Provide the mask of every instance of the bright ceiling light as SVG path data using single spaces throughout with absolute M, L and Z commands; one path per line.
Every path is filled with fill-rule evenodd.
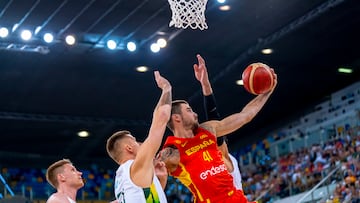
M 107 47 L 111 50 L 112 50 L 116 49 L 117 45 L 116 41 L 112 40 L 108 40 L 107 43 Z
M 167 46 L 167 42 L 164 38 L 160 38 L 157 40 L 157 44 L 158 44 L 160 48 L 163 48 Z
M 66 35 L 65 42 L 69 45 L 74 45 L 76 41 L 75 37 L 72 35 L 68 35 L 67 37 Z
M 139 72 L 144 72 L 148 71 L 148 67 L 144 66 L 140 66 L 135 69 Z
M 54 38 L 54 36 L 50 33 L 45 33 L 43 37 L 43 39 L 46 43 L 50 43 L 53 42 Z
M 9 32 L 9 30 L 7 28 L 3 27 L 1 28 L 0 29 L 0 37 L 2 38 L 6 38 L 8 36 Z
M 221 6 L 220 5 L 219 10 L 224 11 L 228 11 L 232 8 L 228 5 L 223 5 L 225 6 Z
M 154 44 L 151 44 L 150 48 L 153 53 L 156 53 L 160 51 L 160 46 L 156 43 L 152 43 Z
M 354 71 L 350 68 L 348 68 L 342 67 L 337 70 L 339 71 L 337 72 L 350 74 Z
M 89 132 L 87 131 L 80 131 L 77 133 L 79 137 L 88 137 L 89 136 Z
M 26 41 L 30 40 L 32 36 L 32 32 L 29 30 L 23 30 L 21 33 L 21 38 Z
M 137 48 L 137 46 L 135 42 L 130 41 L 130 42 L 127 43 L 127 48 L 130 52 L 134 52 Z
M 226 2 L 226 0 L 217 0 L 218 3 L 222 3 L 221 4 Z
M 269 54 L 273 53 L 273 49 L 267 48 L 266 49 L 262 49 L 261 53 L 262 52 L 264 54 Z
M 236 83 L 238 85 L 243 85 L 243 83 L 244 85 L 243 80 L 237 80 Z

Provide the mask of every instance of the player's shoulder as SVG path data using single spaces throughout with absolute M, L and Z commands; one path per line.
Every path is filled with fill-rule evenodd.
M 205 122 L 200 124 L 199 127 L 206 130 L 207 131 L 216 136 L 216 129 L 217 121 L 207 121 Z
M 47 203 L 67 203 L 69 202 L 66 196 L 63 194 L 57 192 L 55 193 L 54 193 L 50 196 L 46 202 Z

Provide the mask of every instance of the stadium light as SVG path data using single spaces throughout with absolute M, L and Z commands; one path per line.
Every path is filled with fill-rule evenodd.
M 132 41 L 131 41 L 127 43 L 127 49 L 131 52 L 132 52 L 136 51 L 137 47 L 136 43 Z
M 116 41 L 112 40 L 108 40 L 107 43 L 107 45 L 108 49 L 112 50 L 116 49 L 117 45 Z
M 26 41 L 30 40 L 32 37 L 32 32 L 29 30 L 23 30 L 21 33 L 21 38 Z
M 69 45 L 74 45 L 76 41 L 75 37 L 72 35 L 68 35 L 67 37 L 66 35 L 65 42 Z
M 6 38 L 8 36 L 9 32 L 9 30 L 7 28 L 3 27 L 1 27 L 0 30 L 0 37 L 2 38 Z
M 164 38 L 160 38 L 157 40 L 157 44 L 158 44 L 160 48 L 165 48 L 167 46 L 167 42 Z
M 46 43 L 50 43 L 53 42 L 54 38 L 54 36 L 50 33 L 45 33 L 43 37 L 43 39 Z
M 153 53 L 156 53 L 160 51 L 160 46 L 156 43 L 152 43 L 154 44 L 151 44 L 150 48 Z

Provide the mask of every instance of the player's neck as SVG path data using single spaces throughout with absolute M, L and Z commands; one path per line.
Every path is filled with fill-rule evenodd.
M 76 197 L 77 189 L 68 187 L 61 187 L 63 188 L 59 188 L 57 191 L 58 193 L 66 196 L 70 198 L 75 201 L 76 199 Z
M 120 166 L 121 165 L 130 160 L 135 160 L 136 156 L 137 155 L 131 154 L 127 153 L 129 154 L 124 153 L 123 155 L 123 159 L 122 157 L 118 162 Z
M 180 128 L 179 129 L 175 129 L 174 134 L 175 137 L 184 138 L 190 138 L 194 137 L 194 133 L 192 129 L 188 129 Z

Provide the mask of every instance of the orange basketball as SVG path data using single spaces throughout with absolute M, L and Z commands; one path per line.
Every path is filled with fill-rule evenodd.
M 245 89 L 252 94 L 256 95 L 266 93 L 270 91 L 274 84 L 274 78 L 272 73 L 271 72 L 270 67 L 265 64 L 261 63 L 252 63 L 244 70 L 242 74 L 242 78 L 244 86 Z

